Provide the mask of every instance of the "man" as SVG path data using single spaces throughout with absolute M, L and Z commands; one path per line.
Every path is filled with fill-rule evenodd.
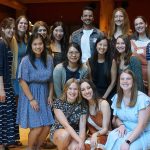
M 94 55 L 95 44 L 97 39 L 102 37 L 103 35 L 103 33 L 98 29 L 93 26 L 94 17 L 93 14 L 93 8 L 89 7 L 85 7 L 83 10 L 83 15 L 82 13 L 81 19 L 83 23 L 83 27 L 76 31 L 72 33 L 70 41 L 73 42 L 78 43 L 80 45 L 82 52 L 82 62 L 85 63 L 88 59 L 89 58 Z

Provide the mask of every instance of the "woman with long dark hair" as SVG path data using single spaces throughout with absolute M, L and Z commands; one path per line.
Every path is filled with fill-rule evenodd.
M 50 105 L 52 104 L 53 92 L 53 84 L 52 80 L 53 64 L 52 57 L 48 55 L 47 54 L 45 40 L 40 34 L 36 33 L 31 35 L 28 45 L 27 49 L 28 51 L 28 55 L 23 58 L 19 67 L 19 72 L 18 74 L 19 82 L 21 86 L 21 90 L 19 94 L 18 112 L 17 115 L 17 123 L 23 128 L 30 128 L 30 131 L 28 137 L 28 150 L 33 150 L 34 148 L 39 149 L 49 132 L 50 126 L 50 125 L 54 123 L 54 120 L 51 112 L 51 108 Z

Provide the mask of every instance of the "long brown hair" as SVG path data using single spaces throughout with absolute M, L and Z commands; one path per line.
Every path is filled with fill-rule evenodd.
M 79 82 L 77 79 L 73 78 L 72 78 L 68 80 L 64 86 L 63 92 L 61 98 L 59 98 L 63 101 L 67 101 L 67 91 L 72 83 L 75 83 L 77 85 L 79 93 L 78 94 L 78 98 L 77 96 L 76 102 L 79 102 L 81 100 L 81 96 L 79 88 L 80 87 Z
M 124 35 L 122 35 L 118 37 L 117 38 L 116 42 L 117 44 L 117 40 L 120 38 L 124 41 L 125 45 L 125 52 L 124 61 L 124 65 L 126 65 L 127 66 L 130 62 L 130 58 L 132 54 L 131 49 L 131 45 L 129 37 Z M 116 61 L 118 67 L 120 64 L 121 59 L 120 61 L 120 55 L 121 55 L 116 48 L 116 44 L 115 45 L 115 57 L 114 57 Z
M 130 69 L 126 69 L 120 73 L 118 82 L 117 93 L 118 95 L 117 100 L 117 104 L 116 104 L 118 108 L 121 108 L 121 103 L 123 98 L 124 92 L 123 94 L 123 90 L 120 86 L 120 77 L 122 73 L 126 73 L 130 75 L 132 78 L 133 82 L 131 90 L 131 95 L 130 100 L 129 107 L 134 107 L 137 101 L 137 93 L 138 95 L 137 84 L 136 79 L 134 74 Z
M 109 38 L 112 38 L 114 34 L 116 31 L 116 26 L 114 20 L 114 19 L 116 12 L 120 11 L 121 12 L 123 13 L 124 18 L 124 22 L 122 26 L 122 34 L 124 35 L 128 35 L 130 32 L 130 23 L 128 15 L 125 9 L 123 8 L 116 8 L 113 12 L 110 26 L 109 33 Z
M 1 30 L 9 28 L 13 25 L 15 26 L 15 20 L 13 18 L 9 17 L 8 18 L 5 18 L 1 21 L 0 26 L 0 35 L 1 37 L 8 46 L 9 46 L 10 42 L 6 37 L 4 32 Z
M 19 16 L 16 20 L 16 29 L 15 36 L 18 43 L 19 41 L 19 43 L 23 41 L 26 45 L 27 44 L 29 36 L 29 21 L 27 17 L 25 16 Z M 23 37 L 20 37 L 20 36 L 18 32 L 18 25 L 20 21 L 23 17 L 27 22 L 28 26 L 28 27 L 26 32 Z

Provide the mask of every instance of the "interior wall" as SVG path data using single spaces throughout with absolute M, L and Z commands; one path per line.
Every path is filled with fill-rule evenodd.
M 11 17 L 15 18 L 15 13 L 17 12 L 13 9 L 2 5 L 0 5 L 0 21 L 6 17 Z
M 28 4 L 27 6 L 28 10 L 27 11 L 27 15 L 29 19 L 32 23 L 34 23 L 38 20 L 42 20 L 48 23 L 48 25 L 52 25 L 55 21 L 63 21 L 68 28 L 69 32 L 73 32 L 72 31 L 77 29 L 78 27 L 79 29 L 82 24 L 81 19 L 80 20 L 81 16 L 83 7 L 89 4 L 91 4 L 91 2 L 72 2 L 66 3 L 51 3 L 33 4 Z M 92 2 L 96 7 L 94 14 L 95 18 L 95 23 L 98 28 L 99 20 L 99 12 L 100 6 L 99 2 Z

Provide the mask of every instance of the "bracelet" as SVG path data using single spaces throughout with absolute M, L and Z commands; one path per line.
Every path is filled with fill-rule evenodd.
M 125 125 L 122 123 L 121 124 L 120 123 L 118 127 L 123 126 L 121 125 Z
M 34 100 L 34 99 L 33 97 L 30 101 L 29 99 L 30 102 Z

